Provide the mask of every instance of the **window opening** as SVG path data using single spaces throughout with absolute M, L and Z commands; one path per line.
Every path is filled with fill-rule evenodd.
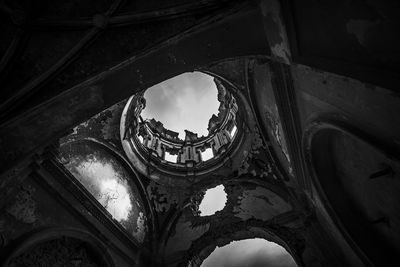
M 237 129 L 236 125 L 234 125 L 230 132 L 231 139 L 232 138 L 235 136 L 235 135 L 237 131 Z
M 204 162 L 214 157 L 213 153 L 212 148 L 206 148 L 204 152 L 203 150 L 201 153 L 202 161 Z
M 204 197 L 199 206 L 200 216 L 207 216 L 215 214 L 218 211 L 222 210 L 225 206 L 227 199 L 227 195 L 224 189 L 224 185 L 219 185 L 215 187 L 207 190 L 205 193 Z
M 174 155 L 172 154 L 167 151 L 165 151 L 165 160 L 173 163 L 177 163 L 177 155 Z

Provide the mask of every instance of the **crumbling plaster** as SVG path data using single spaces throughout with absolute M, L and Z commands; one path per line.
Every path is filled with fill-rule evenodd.
M 240 217 L 243 221 L 251 218 L 267 221 L 271 219 L 275 216 L 292 210 L 290 204 L 285 201 L 274 193 L 267 189 L 259 187 L 255 188 L 257 189 L 243 191 L 242 196 L 238 197 L 240 205 L 234 207 L 233 212 L 236 217 Z
M 291 60 L 291 55 L 285 24 L 283 20 L 280 1 L 275 0 L 260 0 L 260 6 L 263 17 L 263 21 L 268 40 L 272 55 L 275 59 L 284 63 L 290 64 Z
M 292 211 L 292 206 L 288 201 L 287 196 L 283 197 L 266 188 L 249 183 L 234 182 L 225 184 L 225 189 L 228 199 L 226 204 L 223 210 L 217 212 L 213 215 L 203 217 L 195 214 L 189 209 L 185 209 L 182 215 L 177 222 L 169 238 L 165 252 L 165 258 L 169 261 L 175 261 L 187 253 L 190 248 L 204 236 L 213 235 L 213 233 L 225 225 L 234 224 L 251 220 L 267 223 L 273 221 L 276 216 Z M 180 244 L 176 244 L 178 239 Z M 260 179 L 259 177 L 252 179 Z

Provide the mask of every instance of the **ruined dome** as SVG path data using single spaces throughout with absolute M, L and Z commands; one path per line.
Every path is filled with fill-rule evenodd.
M 244 98 L 240 97 L 232 85 L 217 78 L 212 78 L 218 91 L 217 98 L 219 102 L 218 114 L 213 114 L 209 120 L 207 130 L 209 134 L 200 136 L 189 130 L 185 130 L 185 138 L 179 138 L 178 132 L 166 128 L 163 123 L 155 119 L 143 119 L 141 115 L 146 106 L 146 100 L 143 91 L 132 96 L 126 104 L 121 121 L 121 138 L 124 149 L 128 157 L 139 171 L 152 178 L 158 180 L 162 177 L 187 178 L 194 180 L 208 173 L 213 172 L 225 165 L 234 158 L 244 139 L 245 119 L 249 114 L 245 108 Z M 154 171 L 149 171 L 148 163 L 154 167 Z

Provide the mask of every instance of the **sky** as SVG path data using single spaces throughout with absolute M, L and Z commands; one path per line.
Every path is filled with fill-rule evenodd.
M 184 129 L 197 133 L 199 137 L 208 135 L 207 129 L 209 120 L 213 114 L 217 115 L 218 111 L 219 103 L 217 99 L 217 89 L 212 76 L 199 72 L 191 72 L 182 74 L 165 81 L 147 89 L 144 95 L 146 102 L 146 106 L 141 115 L 143 119 L 149 119 L 154 118 L 162 122 L 165 128 L 179 133 L 179 138 L 184 139 L 185 135 Z
M 117 221 L 127 220 L 129 213 L 132 209 L 132 205 L 130 197 L 127 183 L 121 176 L 121 174 L 116 171 L 110 162 L 102 161 L 94 157 L 91 160 L 83 161 L 71 171 L 96 198 L 111 214 Z
M 239 241 L 234 241 L 227 245 L 222 247 L 218 247 L 211 253 L 209 257 L 204 260 L 201 267 L 295 267 L 297 266 L 290 254 L 282 247 L 272 242 L 270 242 L 264 239 L 256 238 L 252 239 L 248 239 Z
M 203 216 L 207 216 L 212 215 L 217 211 L 222 210 L 225 206 L 227 200 L 227 196 L 223 185 L 219 185 L 215 187 L 207 190 L 202 201 L 201 202 L 199 206 L 200 215 Z

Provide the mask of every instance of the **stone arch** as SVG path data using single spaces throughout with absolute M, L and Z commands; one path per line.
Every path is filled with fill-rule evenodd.
M 229 244 L 230 242 L 256 238 L 264 239 L 270 242 L 273 242 L 284 248 L 293 258 L 296 263 L 298 267 L 303 266 L 301 258 L 297 253 L 296 249 L 294 249 L 278 235 L 272 231 L 267 228 L 258 226 L 250 221 L 248 221 L 245 228 L 240 229 L 236 229 L 237 225 L 232 225 L 231 229 L 234 229 L 227 233 L 215 233 L 213 237 L 213 241 L 210 245 L 210 243 L 201 242 L 204 241 L 200 239 L 197 246 L 192 247 L 191 251 L 184 261 L 179 264 L 179 266 L 199 267 L 202 263 L 217 247 L 221 247 Z
M 339 230 L 348 243 L 363 261 L 367 264 L 385 265 L 396 260 L 392 255 L 397 255 L 400 250 L 400 240 L 397 226 L 400 222 L 398 214 L 400 213 L 398 191 L 400 187 L 397 177 L 400 170 L 399 153 L 394 153 L 376 138 L 371 137 L 366 133 L 341 121 L 324 118 L 320 118 L 310 123 L 303 136 L 303 146 L 306 162 L 310 172 L 312 180 L 317 190 L 315 197 L 319 197 L 324 207 Z M 391 198 L 386 198 L 389 194 Z
M 187 198 L 180 207 L 170 217 L 169 223 L 164 232 L 160 243 L 159 252 L 163 259 L 167 260 L 168 256 L 172 255 L 171 251 L 179 253 L 179 249 L 176 249 L 176 244 L 182 245 L 184 241 L 190 243 L 185 250 L 185 254 L 193 254 L 193 251 L 198 249 L 196 244 L 213 243 L 215 236 L 219 236 L 223 241 L 225 233 L 228 237 L 235 232 L 231 231 L 247 231 L 250 226 L 261 229 L 277 227 L 277 231 L 285 238 L 289 239 L 296 235 L 291 229 L 284 227 L 280 227 L 279 219 L 280 215 L 295 214 L 299 204 L 290 195 L 288 191 L 279 184 L 267 182 L 262 179 L 254 179 L 254 177 L 245 177 L 240 180 L 236 180 L 233 178 L 227 180 L 213 181 L 195 185 L 200 190 L 206 190 L 214 187 L 218 185 L 224 185 L 227 196 L 227 200 L 223 209 L 218 211 L 214 215 L 204 216 L 189 215 L 193 219 L 185 220 L 181 220 L 184 218 L 188 219 L 187 215 L 193 213 L 192 207 L 194 204 L 192 198 Z M 263 202 L 265 198 L 259 198 L 258 192 L 269 193 L 268 197 L 271 206 L 263 208 L 263 212 L 258 212 L 253 210 L 245 211 L 239 209 L 243 206 L 254 205 L 253 198 Z M 185 231 L 190 229 L 192 240 L 185 239 L 181 239 L 182 235 L 178 234 L 178 225 L 182 227 Z M 210 221 L 214 220 L 218 220 L 225 217 L 223 226 L 217 228 L 211 228 Z M 244 187 L 240 189 L 244 193 L 251 193 L 244 195 L 236 195 L 236 192 L 230 191 L 238 185 Z M 296 243 L 296 251 L 300 251 L 300 245 Z M 237 202 L 240 199 L 248 200 L 245 203 Z M 297 242 L 297 237 L 290 240 Z M 260 202 L 254 206 L 261 207 Z M 226 228 L 233 229 L 225 232 Z M 274 226 L 270 227 L 271 222 Z M 262 238 L 262 236 L 253 236 Z M 227 219 L 229 215 L 229 223 Z M 189 223 L 193 225 L 185 225 Z M 178 238 L 179 242 L 175 239 Z
M 93 235 L 88 232 L 76 229 L 68 228 L 51 228 L 29 234 L 16 245 L 14 247 L 8 257 L 4 261 L 2 266 L 19 266 L 29 259 L 29 266 L 41 266 L 40 264 L 44 262 L 51 264 L 57 263 L 66 264 L 73 264 L 73 261 L 80 261 L 87 266 L 93 266 L 89 264 L 95 264 L 95 266 L 115 267 L 115 264 L 105 244 Z M 72 258 L 69 258 L 71 255 L 63 255 L 64 252 L 71 252 Z M 53 246 L 57 251 L 62 248 L 63 252 L 57 252 L 52 250 Z M 43 254 L 41 250 L 45 250 L 50 253 Z
M 270 156 L 271 160 L 275 163 L 280 174 L 287 180 L 294 177 L 293 163 L 290 158 L 289 154 L 288 139 L 291 136 L 285 136 L 281 115 L 278 108 L 279 103 L 274 91 L 274 87 L 278 87 L 280 86 L 278 78 L 275 72 L 277 71 L 273 66 L 270 59 L 265 56 L 253 57 L 247 64 L 246 72 L 247 78 L 246 82 L 249 89 L 249 97 L 251 100 L 253 111 L 264 140 L 268 143 Z

